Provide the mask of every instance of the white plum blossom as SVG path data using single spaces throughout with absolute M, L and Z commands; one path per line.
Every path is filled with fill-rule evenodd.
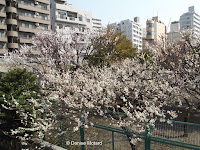
M 17 65 L 24 65 L 33 70 L 39 76 L 45 92 L 50 93 L 48 98 L 57 99 L 58 103 L 65 103 L 66 109 L 63 110 L 67 117 L 75 120 L 79 125 L 73 129 L 76 130 L 83 124 L 80 120 L 80 113 L 85 112 L 84 121 L 89 123 L 88 116 L 97 114 L 109 119 L 113 125 L 126 128 L 135 132 L 144 132 L 150 123 L 153 127 L 155 123 L 155 117 L 163 118 L 162 121 L 164 121 L 167 113 L 173 118 L 177 117 L 176 112 L 163 110 L 164 106 L 174 104 L 176 100 L 181 102 L 186 101 L 187 103 L 189 98 L 193 97 L 188 106 L 195 106 L 194 103 L 199 102 L 200 86 L 200 81 L 199 66 L 200 58 L 198 46 L 191 46 L 187 40 L 174 44 L 166 42 L 164 46 L 158 44 L 149 48 L 152 56 L 146 59 L 144 53 L 132 59 L 127 59 L 123 61 L 114 63 L 110 66 L 98 67 L 89 66 L 81 57 L 90 53 L 94 50 L 91 44 L 93 39 L 100 33 L 95 34 L 89 33 L 78 34 L 72 31 L 63 31 L 58 33 L 45 32 L 37 35 L 35 39 L 32 47 L 24 46 L 17 53 L 9 54 L 8 61 L 10 66 Z M 126 113 L 126 118 L 122 115 L 116 114 L 119 113 Z M 76 69 L 70 69 L 70 67 L 79 65 Z M 116 113 L 115 114 L 108 113 L 108 109 Z M 135 140 L 131 139 L 131 143 L 135 144 Z M 39 125 L 44 130 L 46 126 Z M 38 54 L 33 55 L 33 52 L 37 53 L 37 50 L 39 50 Z M 26 61 L 25 65 L 22 61 Z M 34 56 L 33 60 L 31 56 Z

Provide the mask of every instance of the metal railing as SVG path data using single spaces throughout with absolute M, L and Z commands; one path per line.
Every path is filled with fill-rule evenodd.
M 97 146 L 93 148 L 98 149 L 106 149 L 119 150 L 123 149 L 127 150 L 131 149 L 146 150 L 189 150 L 191 149 L 196 150 L 200 150 L 200 124 L 197 124 L 177 121 L 169 120 L 162 121 L 164 120 L 158 118 L 155 124 L 155 127 L 152 127 L 149 123 L 149 127 L 146 128 L 146 132 L 142 133 L 137 133 L 119 128 L 114 128 L 108 125 L 104 125 L 97 123 L 92 124 L 88 123 L 89 129 L 84 130 L 84 126 L 81 126 L 80 129 L 81 142 L 88 142 L 85 140 L 91 140 L 102 141 L 102 145 Z M 131 146 L 129 137 L 140 138 L 139 142 L 133 147 Z M 82 150 L 88 149 L 92 149 L 91 145 L 87 145 L 87 143 L 81 146 Z M 81 120 L 84 124 L 84 115 L 82 115 Z M 105 122 L 105 120 L 102 120 L 102 123 Z

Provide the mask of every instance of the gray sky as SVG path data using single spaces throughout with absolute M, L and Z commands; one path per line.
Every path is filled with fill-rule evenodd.
M 108 24 L 109 23 L 117 22 L 124 19 L 132 19 L 136 16 L 140 17 L 140 21 L 143 27 L 147 26 L 145 24 L 146 20 L 158 15 L 160 18 L 162 22 L 164 22 L 167 27 L 168 27 L 170 22 L 173 21 L 178 21 L 180 16 L 184 13 L 188 11 L 188 7 L 193 5 L 195 6 L 195 10 L 200 16 L 200 0 L 67 0 L 68 3 L 77 8 L 83 10 L 88 11 L 92 13 L 93 17 L 101 19 L 104 26 Z

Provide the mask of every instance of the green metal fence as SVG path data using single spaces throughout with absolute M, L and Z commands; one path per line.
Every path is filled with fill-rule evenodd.
M 155 124 L 155 128 L 149 125 L 149 128 L 146 128 L 146 132 L 142 133 L 136 133 L 119 128 L 113 127 L 105 124 L 106 120 L 102 118 L 102 124 L 96 123 L 92 124 L 86 124 L 89 125 L 89 129 L 84 129 L 83 125 L 80 128 L 81 142 L 86 143 L 80 147 L 83 150 L 101 149 L 106 150 L 129 150 L 133 149 L 138 150 L 192 150 L 190 149 L 196 150 L 200 150 L 200 124 L 196 124 L 177 121 L 169 120 L 163 122 L 162 118 L 157 120 Z M 129 141 L 129 137 L 140 138 L 139 142 L 133 147 L 131 146 Z M 88 145 L 88 141 L 102 142 L 101 145 Z M 96 120 L 101 120 L 97 118 Z M 83 123 L 85 121 L 82 119 Z
M 151 141 L 152 139 L 155 148 L 156 146 L 158 150 L 159 148 L 159 144 L 162 148 L 164 144 L 168 149 L 184 149 L 182 150 L 189 149 L 200 149 L 200 124 L 196 124 L 183 122 L 177 121 L 170 121 L 169 120 L 170 124 L 166 122 L 162 122 L 159 118 L 156 123 L 156 127 L 152 129 Z

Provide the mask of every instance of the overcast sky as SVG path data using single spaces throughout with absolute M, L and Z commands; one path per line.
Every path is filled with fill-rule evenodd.
M 170 22 L 173 21 L 178 21 L 180 16 L 184 13 L 188 11 L 188 7 L 193 5 L 195 6 L 195 10 L 199 15 L 200 13 L 200 0 L 67 0 L 68 3 L 77 8 L 83 10 L 88 11 L 92 13 L 93 17 L 98 18 L 102 20 L 102 24 L 105 26 L 109 23 L 117 22 L 121 20 L 128 19 L 132 19 L 136 16 L 140 17 L 140 21 L 143 27 L 147 26 L 145 24 L 146 20 L 152 18 L 152 16 L 159 16 L 162 22 L 164 22 L 167 27 L 168 27 Z

